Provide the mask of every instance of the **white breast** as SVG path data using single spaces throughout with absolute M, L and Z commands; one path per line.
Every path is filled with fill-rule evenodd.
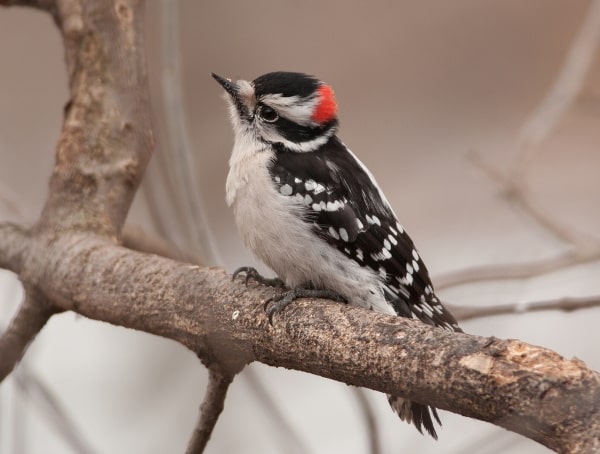
M 302 205 L 290 197 L 280 194 L 272 181 L 268 171 L 269 161 L 274 157 L 272 149 L 264 149 L 252 152 L 247 148 L 248 142 L 236 143 L 230 162 L 230 169 L 226 184 L 227 204 L 233 207 L 237 226 L 245 244 L 255 255 L 275 272 L 291 288 L 301 285 L 332 289 L 347 298 L 350 303 L 394 315 L 393 309 L 384 299 L 381 284 L 375 273 L 353 261 L 321 239 L 311 229 L 311 225 L 302 219 Z

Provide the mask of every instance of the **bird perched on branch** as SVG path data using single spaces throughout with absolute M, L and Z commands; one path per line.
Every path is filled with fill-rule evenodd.
M 386 314 L 418 319 L 424 323 L 453 331 L 461 331 L 455 319 L 436 297 L 426 266 L 408 234 L 400 223 L 370 171 L 338 137 L 338 108 L 332 88 L 314 77 L 295 72 L 271 72 L 252 81 L 240 80 L 235 82 L 217 75 L 212 75 L 226 91 L 235 138 L 226 185 L 226 201 L 233 207 L 236 221 L 243 240 L 253 253 L 276 273 L 277 279 L 266 279 L 249 267 L 239 268 L 233 276 L 241 272 L 265 284 L 287 286 L 289 291 L 267 302 L 266 310 L 271 322 L 273 315 L 299 297 L 321 297 L 345 302 Z M 390 404 L 402 419 L 437 438 L 433 418 L 441 425 L 436 409 L 398 396 L 388 396 Z

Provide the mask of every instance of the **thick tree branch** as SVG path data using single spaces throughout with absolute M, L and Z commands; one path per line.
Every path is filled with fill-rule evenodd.
M 262 309 L 262 303 L 273 290 L 256 287 L 246 289 L 221 270 L 195 267 L 156 256 L 137 253 L 82 234 L 62 237 L 33 255 L 46 263 L 44 277 L 37 285 L 62 309 L 73 310 L 91 318 L 148 332 L 176 340 L 191 349 L 209 366 L 217 364 L 232 375 L 245 364 L 253 360 L 303 371 L 392 394 L 404 395 L 417 401 L 490 422 L 522 434 L 560 452 L 574 452 L 575 446 L 584 447 L 579 452 L 590 452 L 600 438 L 600 375 L 577 360 L 566 360 L 551 351 L 521 343 L 448 332 L 405 319 L 385 316 L 345 305 L 303 300 L 295 303 L 275 318 L 275 328 L 270 327 Z
M 58 4 L 72 98 L 65 109 L 64 125 L 57 146 L 57 161 L 50 183 L 50 192 L 37 228 L 45 231 L 84 230 L 117 238 L 153 148 L 142 29 L 143 23 L 143 2 L 132 0 L 83 2 L 79 0 L 60 0 Z

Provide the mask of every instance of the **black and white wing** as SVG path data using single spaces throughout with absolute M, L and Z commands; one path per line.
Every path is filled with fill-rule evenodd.
M 306 222 L 312 223 L 315 233 L 353 260 L 379 274 L 384 284 L 386 298 L 398 315 L 406 317 L 415 316 L 423 322 L 454 331 L 460 331 L 455 319 L 444 307 L 435 295 L 427 270 L 411 239 L 397 220 L 387 201 L 369 172 L 337 137 L 333 136 L 325 145 L 315 152 L 305 153 L 294 152 L 281 148 L 277 153 L 270 171 L 276 185 L 280 188 L 285 186 L 284 193 L 302 200 L 306 208 Z

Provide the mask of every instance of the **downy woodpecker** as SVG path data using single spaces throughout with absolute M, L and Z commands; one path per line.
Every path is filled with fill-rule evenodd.
M 338 125 L 337 106 L 332 87 L 313 77 L 302 73 L 272 72 L 250 81 L 242 80 L 234 81 L 212 74 L 226 92 L 235 138 L 226 185 L 226 202 L 233 208 L 237 225 L 246 246 L 277 274 L 279 279 L 265 279 L 252 268 L 241 268 L 248 276 L 270 285 L 279 282 L 292 289 L 267 307 L 268 319 L 296 298 L 313 296 L 335 299 L 383 313 L 417 319 L 425 323 L 453 331 L 461 331 L 455 319 L 436 297 L 425 265 L 413 242 L 397 219 L 385 196 L 368 169 L 337 136 Z M 441 423 L 435 409 L 397 396 L 388 396 L 390 404 L 403 420 L 413 423 L 420 432 L 423 427 L 437 439 L 432 417 Z

